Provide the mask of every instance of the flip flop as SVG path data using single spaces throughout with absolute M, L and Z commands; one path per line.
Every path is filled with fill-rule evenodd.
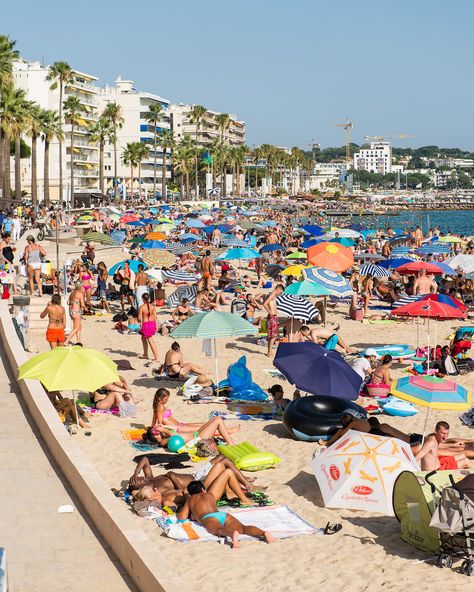
M 329 521 L 323 531 L 324 536 L 325 535 L 332 535 L 338 532 L 342 529 L 342 524 L 338 523 L 330 524 Z

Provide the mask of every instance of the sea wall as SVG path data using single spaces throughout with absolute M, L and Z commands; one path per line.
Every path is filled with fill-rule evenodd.
M 31 380 L 22 380 L 18 382 L 21 395 L 51 455 L 80 501 L 93 523 L 133 581 L 141 592 L 167 592 L 179 590 L 183 592 L 189 589 L 183 580 L 176 575 L 145 533 L 141 530 L 123 502 L 115 497 L 108 486 L 65 429 L 39 382 Z M 18 367 L 28 359 L 17 336 L 9 311 L 7 303 L 3 300 L 0 304 L 0 339 L 13 374 L 18 375 Z

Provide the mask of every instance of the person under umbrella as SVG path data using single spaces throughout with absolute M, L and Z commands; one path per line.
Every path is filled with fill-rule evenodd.
M 300 333 L 303 341 L 316 343 L 322 345 L 327 349 L 337 351 L 336 348 L 339 347 L 344 352 L 348 354 L 354 354 L 355 350 L 348 346 L 340 336 L 328 328 L 322 327 L 318 327 L 311 329 L 308 325 L 303 325 L 300 329 Z

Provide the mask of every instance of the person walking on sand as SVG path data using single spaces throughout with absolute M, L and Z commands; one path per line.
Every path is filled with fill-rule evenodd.
M 34 283 L 36 282 L 38 289 L 38 294 L 40 297 L 43 295 L 41 279 L 41 269 L 42 257 L 46 257 L 46 253 L 42 246 L 41 246 L 35 242 L 35 238 L 30 234 L 27 238 L 27 245 L 25 248 L 23 257 L 27 266 L 30 294 L 32 297 L 34 294 Z
M 150 298 L 148 293 L 142 294 L 142 303 L 138 310 L 138 320 L 141 325 L 141 336 L 143 348 L 143 354 L 139 357 L 142 359 L 148 359 L 148 351 L 150 347 L 155 362 L 158 361 L 158 353 L 154 337 L 157 331 L 157 318 L 156 309 L 153 304 L 150 303 Z
M 40 316 L 41 320 L 47 316 L 49 321 L 46 333 L 46 339 L 52 349 L 58 346 L 64 346 L 65 340 L 66 313 L 64 308 L 61 304 L 61 298 L 59 294 L 53 294 L 51 300 L 43 311 L 41 312 Z
M 177 512 L 177 520 L 185 520 L 190 517 L 203 526 L 211 534 L 222 537 L 230 537 L 232 542 L 231 544 L 233 549 L 240 548 L 240 543 L 239 539 L 242 534 L 263 540 L 268 543 L 274 542 L 275 540 L 271 533 L 251 525 L 244 525 L 234 517 L 226 512 L 219 511 L 216 504 L 220 496 L 216 496 L 223 488 L 219 487 L 220 481 L 225 479 L 227 475 L 224 473 L 211 484 L 208 491 L 201 481 L 193 481 L 187 486 L 188 496 L 182 508 Z
M 283 293 L 284 289 L 282 284 L 277 284 L 277 285 L 264 302 L 263 306 L 267 313 L 267 332 L 268 346 L 267 357 L 271 357 L 272 353 L 273 347 L 279 338 L 279 325 L 277 313 L 276 298 Z
M 212 286 L 212 282 L 214 274 L 214 263 L 212 259 L 210 250 L 207 250 L 204 256 L 201 261 L 201 267 L 203 279 L 203 290 L 210 290 Z
M 70 293 L 68 301 L 69 311 L 69 315 L 73 323 L 73 329 L 69 334 L 64 343 L 66 346 L 70 344 L 74 336 L 76 337 L 76 341 L 80 343 L 81 342 L 82 322 L 82 312 L 86 305 L 84 291 L 82 287 L 82 282 L 76 282 L 74 290 Z

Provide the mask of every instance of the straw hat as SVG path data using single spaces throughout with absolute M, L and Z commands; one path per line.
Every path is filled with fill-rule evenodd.
M 212 384 L 212 380 L 207 376 L 203 375 L 199 375 L 194 383 L 203 387 L 211 386 Z

